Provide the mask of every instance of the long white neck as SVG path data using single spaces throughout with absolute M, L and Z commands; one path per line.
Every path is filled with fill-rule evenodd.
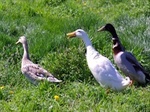
M 92 57 L 96 55 L 97 55 L 97 53 L 94 47 L 93 47 L 91 42 L 88 36 L 89 35 L 85 35 L 83 36 L 82 37 L 82 38 L 85 44 L 86 50 L 86 57 L 87 57 L 91 56 L 89 57 L 93 56 Z
M 84 35 L 82 38 L 84 42 L 86 48 L 89 48 L 87 47 L 92 46 L 92 44 L 88 36 L 89 35 Z
M 22 60 L 23 59 L 31 59 L 29 57 L 28 50 L 28 46 L 27 42 L 26 42 L 22 44 L 23 46 L 24 51 L 23 56 Z

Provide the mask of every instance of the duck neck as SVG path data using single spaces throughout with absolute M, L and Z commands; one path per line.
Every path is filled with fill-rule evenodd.
M 86 49 L 90 47 L 91 45 L 92 47 L 92 44 L 88 36 L 89 35 L 85 35 L 82 39 L 83 39 Z
M 115 53 L 116 51 L 116 53 L 120 51 L 124 51 L 125 50 L 121 43 L 117 34 L 115 28 L 112 28 L 111 31 L 108 31 L 111 33 L 113 42 L 113 49 Z
M 123 48 L 119 40 L 120 39 L 114 39 L 113 42 L 113 49 L 112 47 L 114 55 L 118 54 L 119 52 L 123 51 Z
M 26 42 L 22 44 L 23 46 L 24 51 L 23 55 L 23 59 L 22 57 L 23 61 L 25 59 L 29 59 L 28 46 L 27 42 Z
M 110 31 L 109 31 L 111 34 L 113 38 L 117 38 L 118 40 L 118 36 L 115 29 L 114 28 Z

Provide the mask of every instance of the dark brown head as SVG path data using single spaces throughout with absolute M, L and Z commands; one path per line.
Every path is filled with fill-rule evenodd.
M 105 24 L 107 25 L 101 27 L 101 28 L 97 30 L 98 32 L 103 31 L 107 31 L 111 33 L 112 34 L 112 38 L 118 38 L 117 33 L 116 35 L 116 31 L 113 25 L 109 23 Z
M 99 29 L 97 30 L 100 31 L 107 31 L 111 33 L 112 37 L 111 36 L 113 43 L 113 50 L 116 55 L 119 51 L 124 51 L 125 50 L 120 41 L 118 37 L 115 29 L 113 25 L 109 23 L 107 23 L 107 24 Z

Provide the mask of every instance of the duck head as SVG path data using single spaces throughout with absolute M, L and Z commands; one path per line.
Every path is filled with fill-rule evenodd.
M 112 34 L 112 38 L 113 44 L 114 45 L 113 48 L 117 47 L 120 42 L 118 37 L 116 33 L 116 31 L 113 25 L 109 23 L 105 24 L 107 25 L 101 27 L 101 28 L 97 30 L 98 32 L 103 31 L 107 31 L 111 33 Z
M 105 24 L 107 25 L 101 27 L 101 28 L 97 30 L 98 32 L 103 31 L 107 31 L 111 33 L 112 37 L 111 36 L 113 43 L 113 50 L 116 55 L 118 52 L 123 50 L 124 52 L 125 49 L 122 45 L 117 34 L 115 29 L 113 25 L 109 23 Z
M 25 36 L 21 36 L 17 42 L 16 43 L 16 44 L 21 43 L 23 44 L 27 42 L 26 37 Z
M 110 32 L 114 30 L 114 28 L 112 24 L 108 23 L 104 26 L 103 26 L 99 29 L 97 30 L 100 31 L 109 31 Z
M 87 37 L 87 33 L 83 30 L 81 29 L 77 29 L 76 31 L 69 33 L 67 33 L 67 35 L 69 38 L 78 37 L 82 38 Z
M 89 38 L 88 39 L 88 35 L 84 30 L 80 29 L 77 29 L 76 31 L 69 33 L 67 33 L 67 35 L 69 38 L 78 37 L 82 39 L 84 43 L 86 48 L 89 46 L 92 46 L 92 44 Z M 87 53 L 87 49 L 85 52 Z
M 118 37 L 115 29 L 113 25 L 109 23 L 105 24 L 107 25 L 101 27 L 101 28 L 97 30 L 98 32 L 103 31 L 107 31 L 111 33 L 112 34 L 112 38 L 114 38 L 118 39 Z

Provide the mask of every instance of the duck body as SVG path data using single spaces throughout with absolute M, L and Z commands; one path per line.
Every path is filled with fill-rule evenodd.
M 35 64 L 30 60 L 28 52 L 28 48 L 27 41 L 25 36 L 23 36 L 17 41 L 19 42 L 15 42 L 17 43 L 15 44 L 22 43 L 24 50 L 24 51 L 21 64 L 21 70 L 22 74 L 24 74 L 27 78 L 27 79 L 33 83 L 33 84 L 37 84 L 38 81 L 42 80 L 46 80 L 50 82 L 61 82 L 61 80 L 59 80 L 53 76 L 53 75 L 43 68 L 37 64 Z
M 142 70 L 142 66 L 141 65 L 137 63 L 139 65 L 137 66 L 133 66 L 135 65 L 134 62 L 132 63 L 126 58 L 131 57 L 133 57 L 131 53 L 129 52 L 120 52 L 116 55 L 114 55 L 114 60 L 118 67 L 126 76 L 130 77 L 131 80 L 134 80 L 142 84 L 145 84 L 146 82 L 145 77 L 146 79 L 145 75 Z
M 88 66 L 94 77 L 101 86 L 105 88 L 110 88 L 114 90 L 120 91 L 126 88 L 130 81 L 130 79 L 128 78 L 124 79 L 118 72 L 109 59 L 103 56 L 97 52 L 96 51 L 92 52 L 88 50 L 87 49 L 87 53 L 86 57 Z
M 150 76 L 146 72 L 142 66 L 137 60 L 132 53 L 125 51 L 125 50 L 120 41 L 115 29 L 112 24 L 107 24 L 100 29 L 97 31 L 106 31 L 110 32 L 112 36 L 113 46 L 112 51 L 113 49 L 114 60 L 117 65 L 117 66 L 126 76 L 130 77 L 130 79 L 134 81 L 139 83 L 140 84 L 145 84 L 150 80 Z
M 85 44 L 86 48 L 86 58 L 88 66 L 90 70 L 94 77 L 101 86 L 105 88 L 109 88 L 116 91 L 120 91 L 125 89 L 128 85 L 130 85 L 131 82 L 129 78 L 128 77 L 124 78 L 120 75 L 113 65 L 109 59 L 103 56 L 96 51 L 93 47 L 85 31 L 80 29 L 76 30 L 75 32 L 67 34 L 71 37 L 73 37 L 70 35 L 76 35 L 82 38 Z
M 24 74 L 30 82 L 34 83 L 35 84 L 38 82 L 36 81 L 45 80 L 46 80 L 50 82 L 61 82 L 61 80 L 56 79 L 53 75 L 39 65 L 37 64 L 32 63 L 34 62 L 28 61 L 28 63 L 26 64 L 22 64 L 21 69 L 22 74 Z M 23 61 L 21 62 L 23 63 Z

